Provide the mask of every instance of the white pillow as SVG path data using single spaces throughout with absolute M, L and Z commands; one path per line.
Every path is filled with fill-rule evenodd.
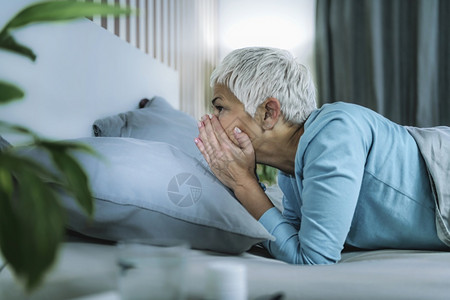
M 67 195 L 63 195 L 63 203 L 68 212 L 68 228 L 87 236 L 115 241 L 128 238 L 167 237 L 186 239 L 193 248 L 211 250 L 234 254 L 248 250 L 253 245 L 264 240 L 273 238 L 260 223 L 255 220 L 235 198 L 231 192 L 205 168 L 201 162 L 172 145 L 166 143 L 128 138 L 104 137 L 94 137 L 72 140 L 87 144 L 103 156 L 103 160 L 88 154 L 76 153 L 76 156 L 88 175 L 95 202 L 95 216 L 91 221 L 80 209 L 73 199 Z M 23 153 L 48 165 L 48 158 L 45 153 L 30 149 Z

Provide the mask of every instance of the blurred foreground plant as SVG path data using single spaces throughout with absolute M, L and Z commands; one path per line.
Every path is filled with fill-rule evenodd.
M 268 185 L 272 185 L 276 183 L 277 181 L 277 177 L 278 171 L 277 169 L 267 165 L 257 164 L 257 168 L 256 170 L 258 177 L 261 182 L 266 184 Z
M 38 286 L 54 262 L 65 232 L 65 216 L 57 191 L 61 190 L 72 195 L 88 215 L 93 215 L 93 204 L 87 176 L 71 153 L 75 149 L 95 154 L 91 149 L 84 145 L 76 143 L 51 141 L 41 138 L 30 130 L 24 127 L 0 121 L 0 132 L 14 132 L 28 137 L 35 147 L 45 150 L 49 155 L 58 174 L 48 170 L 40 163 L 19 155 L 11 148 L 0 152 L 0 252 L 17 277 L 24 285 L 27 290 L 31 291 Z M 0 31 L 0 50 L 10 51 L 35 61 L 36 55 L 31 49 L 17 42 L 12 35 L 13 30 L 35 23 L 42 22 L 64 21 L 97 15 L 112 15 L 129 14 L 131 10 L 94 3 L 70 1 L 46 1 L 33 4 L 23 9 L 10 20 Z M 5 104 L 21 99 L 25 94 L 21 88 L 0 79 L 0 104 Z M 51 179 L 59 185 L 49 185 L 45 179 Z

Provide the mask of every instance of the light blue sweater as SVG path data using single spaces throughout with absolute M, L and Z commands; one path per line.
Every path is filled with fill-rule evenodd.
M 269 210 L 258 220 L 277 240 L 265 242 L 265 246 L 275 258 L 295 264 L 325 264 L 339 262 L 344 245 L 365 249 L 395 248 L 400 249 L 449 249 L 437 237 L 435 222 L 435 207 L 426 167 L 413 138 L 404 127 L 394 123 L 373 111 L 357 105 L 345 103 L 326 104 L 311 114 L 304 126 L 304 133 L 300 139 L 295 159 L 295 176 L 279 173 L 278 183 L 284 194 L 283 202 L 284 210 L 282 215 L 275 207 Z

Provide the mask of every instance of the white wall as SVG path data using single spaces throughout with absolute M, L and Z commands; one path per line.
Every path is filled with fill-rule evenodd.
M 37 24 L 15 31 L 13 35 L 18 41 L 31 48 L 38 55 L 35 63 L 27 58 L 0 49 L 0 80 L 13 83 L 23 89 L 25 93 L 24 99 L 0 106 L 0 120 L 25 126 L 46 137 L 56 139 L 63 139 L 90 136 L 93 122 L 97 119 L 136 108 L 140 99 L 158 95 L 164 97 L 177 108 L 179 103 L 179 88 L 178 73 L 94 23 L 86 19 L 81 19 L 73 22 Z M 19 0 L 0 4 L 0 28 L 25 5 L 36 0 Z M 9 141 L 14 144 L 21 142 L 20 137 L 0 133 Z
M 221 59 L 233 49 L 250 46 L 268 46 L 286 49 L 292 52 L 298 59 L 302 63 L 306 65 L 314 72 L 314 56 L 313 58 L 315 27 L 315 0 L 219 0 L 219 55 Z
M 235 48 L 254 45 L 279 47 L 290 50 L 301 62 L 309 67 L 314 75 L 314 62 L 315 0 L 168 0 L 132 0 L 132 6 L 139 2 L 141 8 L 145 7 L 143 3 L 147 3 L 147 14 L 149 27 L 147 40 L 149 44 L 148 54 L 177 70 L 180 77 L 180 109 L 197 118 L 205 113 L 210 104 L 211 90 L 209 86 L 209 76 L 218 61 Z M 0 21 L 11 15 L 16 8 L 38 0 L 16 0 L 12 1 L 0 0 Z M 15 80 L 17 84 L 25 85 L 24 78 L 14 78 L 10 72 L 5 67 L 4 62 L 0 61 L 0 71 L 4 79 Z M 158 36 L 154 36 L 155 30 L 152 26 L 156 24 L 161 27 L 162 32 L 170 33 L 170 37 L 161 38 L 162 34 L 156 30 Z M 170 38 L 170 52 L 174 55 L 161 55 L 163 47 Z M 118 35 L 124 40 L 124 22 L 121 21 Z M 32 64 L 23 58 L 13 58 L 21 65 Z M 107 29 L 113 32 L 112 23 L 108 17 Z M 23 42 L 28 44 L 28 36 L 24 36 Z M 35 73 L 39 71 L 35 66 L 30 68 Z M 29 46 L 35 47 L 34 40 Z M 162 21 L 170 19 L 172 23 Z M 101 23 L 100 19 L 96 18 L 97 23 Z M 123 4 L 127 1 L 119 0 Z M 164 30 L 168 26 L 171 30 Z M 165 6 L 161 7 L 162 2 Z

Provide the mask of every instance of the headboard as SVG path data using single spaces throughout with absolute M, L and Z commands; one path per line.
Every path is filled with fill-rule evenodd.
M 38 55 L 35 63 L 28 59 L 5 51 L 0 51 L 0 79 L 13 83 L 22 88 L 26 94 L 25 99 L 7 105 L 0 106 L 0 120 L 11 122 L 26 126 L 45 137 L 56 139 L 78 138 L 92 135 L 92 123 L 99 118 L 137 108 L 139 100 L 157 95 L 166 98 L 175 108 L 179 108 L 179 94 L 178 73 L 147 55 L 86 18 L 69 23 L 47 24 L 36 24 L 13 33 L 17 40 L 31 48 Z M 3 134 L 6 139 L 15 145 L 22 140 L 16 136 Z M 8 20 L 0 20 L 0 27 Z

